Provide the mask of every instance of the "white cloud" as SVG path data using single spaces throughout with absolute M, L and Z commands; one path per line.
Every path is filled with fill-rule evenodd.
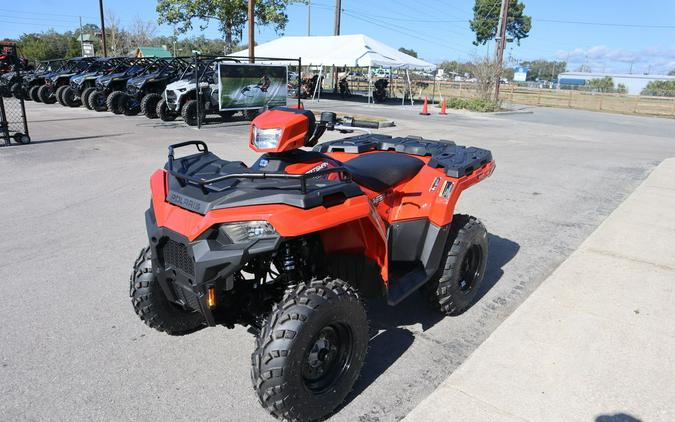
M 633 72 L 666 73 L 675 68 L 675 47 L 664 48 L 660 47 L 653 47 L 636 50 L 632 50 L 620 48 L 610 48 L 604 45 L 598 45 L 586 49 L 582 48 L 577 48 L 570 50 L 559 50 L 554 54 L 558 60 L 565 60 L 569 63 L 568 67 L 572 70 L 582 64 L 587 64 L 595 71 L 620 72 L 627 72 L 633 66 Z

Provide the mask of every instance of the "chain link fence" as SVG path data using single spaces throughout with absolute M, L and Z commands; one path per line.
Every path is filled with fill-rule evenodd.
M 26 116 L 24 98 L 17 98 L 13 96 L 0 96 L 0 146 L 8 146 L 12 141 L 22 144 L 30 143 L 30 138 Z M 16 80 L 21 87 L 22 79 L 21 70 L 17 67 Z

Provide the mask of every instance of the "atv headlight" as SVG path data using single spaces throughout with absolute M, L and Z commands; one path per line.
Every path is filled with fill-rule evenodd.
M 273 226 L 266 221 L 245 221 L 241 222 L 225 223 L 219 227 L 234 243 L 244 243 L 253 240 L 259 239 L 274 238 L 279 236 Z
M 281 135 L 282 129 L 278 128 L 268 129 L 261 129 L 253 125 L 253 145 L 259 149 L 272 149 L 277 148 Z

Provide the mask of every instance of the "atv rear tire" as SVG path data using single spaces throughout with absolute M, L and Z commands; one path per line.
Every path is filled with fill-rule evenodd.
M 57 88 L 55 93 L 56 101 L 63 106 L 65 106 L 64 100 L 63 98 L 63 94 L 67 87 L 68 88 L 70 87 L 66 85 L 62 85 Z
M 453 217 L 446 246 L 445 258 L 441 262 L 440 272 L 423 287 L 431 304 L 437 309 L 447 315 L 459 315 L 468 309 L 473 303 L 479 290 L 486 268 L 488 249 L 487 231 L 483 224 L 477 218 L 462 214 L 458 214 Z
M 177 115 L 169 110 L 166 100 L 163 97 L 158 103 L 156 107 L 156 114 L 161 120 L 166 122 L 170 121 L 174 121 L 176 119 Z
M 106 99 L 103 93 L 98 91 L 94 91 L 89 95 L 88 102 L 89 108 L 98 112 L 106 111 L 108 110 L 107 103 Z
M 56 102 L 56 99 L 49 87 L 45 86 L 47 85 L 41 85 L 38 91 L 38 95 L 41 102 L 47 104 L 52 104 Z
M 41 102 L 40 98 L 38 95 L 38 93 L 40 86 L 35 85 L 35 86 L 30 87 L 28 91 L 28 96 L 35 102 Z
M 107 109 L 113 113 L 119 115 L 124 114 L 125 110 L 125 105 L 127 96 L 124 92 L 120 91 L 115 91 L 108 95 L 106 102 Z
M 158 117 L 156 110 L 157 105 L 162 98 L 161 94 L 154 93 L 150 93 L 143 97 L 140 105 L 141 113 L 150 119 L 154 119 Z
M 197 113 L 197 106 L 198 104 L 196 100 L 188 100 L 183 106 L 181 113 L 183 119 L 186 124 L 190 126 L 198 126 Z M 202 109 L 200 111 L 202 124 L 204 120 L 205 114 Z
M 184 335 L 197 331 L 205 326 L 205 321 L 200 313 L 185 310 L 170 302 L 166 297 L 153 272 L 151 251 L 149 247 L 143 248 L 135 262 L 130 279 L 130 296 L 135 312 L 146 325 L 159 331 L 165 332 L 170 335 Z
M 87 87 L 89 88 L 85 88 L 81 95 L 81 101 L 84 106 L 89 110 L 93 110 L 93 107 L 90 105 L 89 98 L 96 90 L 94 87 Z
M 254 388 L 262 405 L 275 417 L 286 420 L 316 420 L 325 417 L 343 402 L 358 377 L 366 355 L 369 338 L 368 321 L 365 309 L 355 289 L 345 282 L 338 279 L 327 278 L 299 284 L 296 288 L 289 289 L 266 320 L 256 340 L 256 349 L 252 356 L 252 369 L 251 374 Z

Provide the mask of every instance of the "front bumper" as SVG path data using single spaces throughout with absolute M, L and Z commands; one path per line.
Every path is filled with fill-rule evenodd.
M 214 288 L 217 296 L 235 288 L 233 274 L 241 270 L 249 259 L 258 255 L 267 254 L 277 249 L 281 239 L 262 239 L 240 244 L 224 244 L 216 240 L 212 235 L 217 228 L 210 229 L 197 239 L 191 242 L 184 236 L 165 227 L 158 227 L 152 207 L 145 212 L 147 230 L 152 254 L 153 270 L 165 294 L 169 300 L 186 308 L 200 312 L 211 327 L 217 324 L 212 310 L 207 304 L 208 288 Z

